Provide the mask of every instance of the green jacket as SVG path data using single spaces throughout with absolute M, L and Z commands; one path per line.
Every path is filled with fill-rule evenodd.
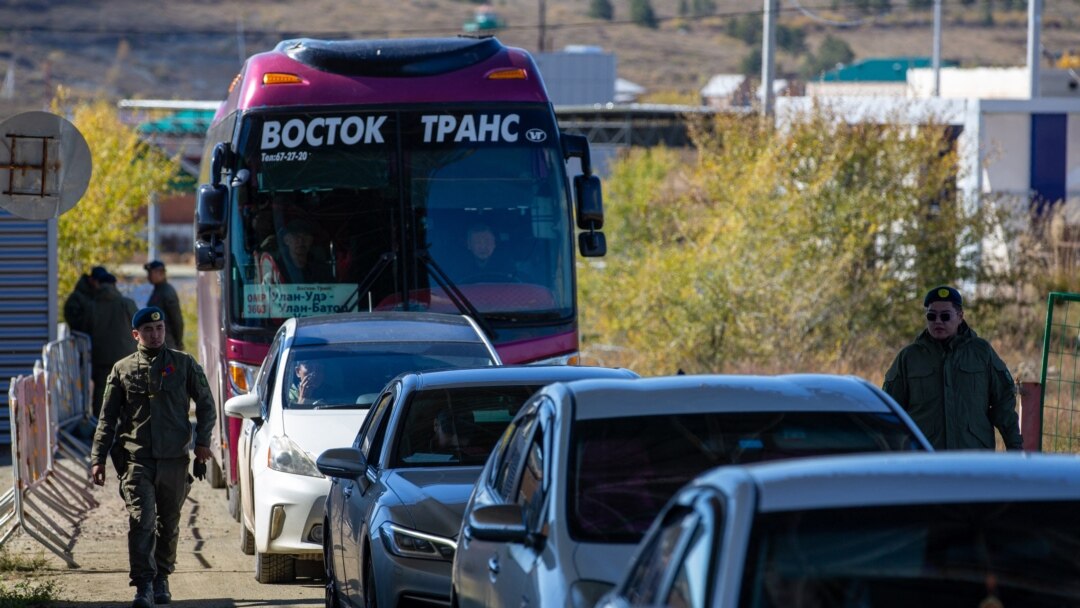
M 166 329 L 166 346 L 183 351 L 184 324 L 177 292 L 167 281 L 155 286 L 147 302 L 147 306 L 157 306 L 164 312 Z
M 995 449 L 994 427 L 999 430 L 1007 450 L 1023 449 L 1016 408 L 1016 389 L 1014 381 L 1005 364 L 986 340 L 981 339 L 964 321 L 955 337 L 944 343 L 934 340 L 926 329 L 909 345 L 901 350 L 886 374 L 883 388 L 908 412 L 935 449 Z
M 92 464 L 104 464 L 115 438 L 130 458 L 140 459 L 149 458 L 160 459 L 187 457 L 192 434 L 189 418 L 190 399 L 195 401 L 196 413 L 195 445 L 210 447 L 212 429 L 216 421 L 216 409 L 204 371 L 190 354 L 162 347 L 157 353 L 139 345 L 137 352 L 116 362 L 107 380 L 101 413 L 95 435 L 90 460 Z

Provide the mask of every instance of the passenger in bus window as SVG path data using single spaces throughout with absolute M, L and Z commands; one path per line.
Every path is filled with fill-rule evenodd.
M 466 248 L 469 254 L 466 258 L 465 266 L 461 274 L 463 282 L 503 282 L 513 279 L 515 273 L 512 261 L 505 255 L 498 252 L 498 243 L 496 235 L 492 228 L 486 224 L 473 224 L 468 230 L 466 237 Z
M 319 229 L 313 222 L 303 219 L 294 219 L 288 223 L 277 240 L 276 255 L 272 252 L 264 252 L 264 259 L 260 266 L 263 282 L 280 283 L 324 283 L 333 281 L 333 265 L 322 244 L 318 242 Z M 273 267 L 266 263 L 266 255 L 272 256 Z

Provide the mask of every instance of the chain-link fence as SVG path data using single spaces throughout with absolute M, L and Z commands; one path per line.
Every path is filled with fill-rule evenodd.
M 1041 375 L 1042 395 L 1040 406 L 1041 416 L 1041 435 L 1039 444 L 1044 452 L 1080 453 L 1080 294 L 1053 292 L 1048 297 Z

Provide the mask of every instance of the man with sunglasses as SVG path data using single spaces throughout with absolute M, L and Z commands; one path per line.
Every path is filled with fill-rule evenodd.
M 936 449 L 995 449 L 994 427 L 998 429 L 1008 450 L 1021 450 L 1022 444 L 1016 408 L 1016 387 L 1010 372 L 988 341 L 978 337 L 965 321 L 961 294 L 953 287 L 942 286 L 931 289 L 923 300 L 927 326 L 912 343 L 901 350 L 886 374 L 883 389 L 905 409 Z

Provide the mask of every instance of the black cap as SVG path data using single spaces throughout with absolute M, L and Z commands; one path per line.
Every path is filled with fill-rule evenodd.
M 924 299 L 923 307 L 928 307 L 931 303 L 941 301 L 950 302 L 961 309 L 963 305 L 962 297 L 958 290 L 952 287 L 943 285 L 932 289 L 928 292 Z
M 102 266 L 96 266 L 91 269 L 90 277 L 99 282 L 112 283 L 116 283 L 116 277 L 110 273 Z
M 165 268 L 165 264 L 159 260 L 153 260 L 143 265 L 145 270 L 149 271 L 158 268 Z
M 165 316 L 162 310 L 155 306 L 149 306 L 138 310 L 132 318 L 132 328 L 137 329 L 142 325 L 147 323 L 159 321 L 164 321 Z
M 282 234 L 290 234 L 301 233 L 315 235 L 320 232 L 318 225 L 312 221 L 304 218 L 297 218 L 288 222 L 282 230 Z

